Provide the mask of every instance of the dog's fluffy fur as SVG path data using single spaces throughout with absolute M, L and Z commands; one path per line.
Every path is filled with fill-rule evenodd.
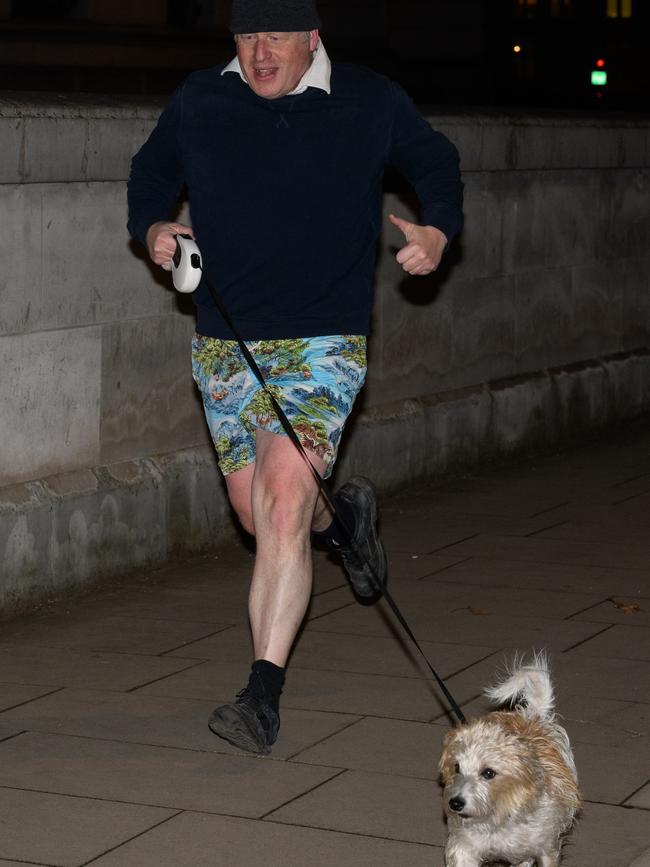
M 521 867 L 558 867 L 563 835 L 570 829 L 580 804 L 576 770 L 567 732 L 555 721 L 554 694 L 545 654 L 536 654 L 527 665 L 517 657 L 503 680 L 484 692 L 495 706 L 504 708 L 460 726 L 449 732 L 445 740 L 440 765 L 445 812 L 448 820 L 448 839 L 445 852 L 446 867 L 478 867 L 485 862 L 504 862 Z

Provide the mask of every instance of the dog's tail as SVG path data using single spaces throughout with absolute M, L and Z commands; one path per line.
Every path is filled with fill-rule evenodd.
M 550 720 L 554 718 L 555 697 L 549 671 L 548 656 L 543 652 L 534 653 L 530 661 L 525 661 L 522 656 L 516 656 L 503 677 L 497 684 L 485 690 L 485 694 L 496 706 L 507 706 L 521 713 L 528 718 L 538 717 Z

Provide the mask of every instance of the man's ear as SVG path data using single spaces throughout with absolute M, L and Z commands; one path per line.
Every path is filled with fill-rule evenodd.
M 317 50 L 318 45 L 320 36 L 319 35 L 319 30 L 317 29 L 309 32 L 309 50 L 312 52 Z

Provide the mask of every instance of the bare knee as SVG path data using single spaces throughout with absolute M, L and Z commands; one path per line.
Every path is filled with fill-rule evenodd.
M 255 522 L 260 530 L 263 529 L 279 538 L 295 539 L 309 534 L 314 504 L 312 498 L 306 496 L 300 485 L 291 486 L 285 484 L 274 484 L 270 486 L 266 486 L 256 494 L 254 510 L 255 514 Z

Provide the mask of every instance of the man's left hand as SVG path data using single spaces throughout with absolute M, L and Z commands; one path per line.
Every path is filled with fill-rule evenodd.
M 406 239 L 407 243 L 397 254 L 396 259 L 402 266 L 403 270 L 412 275 L 428 275 L 437 269 L 448 241 L 444 233 L 433 226 L 421 226 L 390 214 L 388 219 L 401 230 Z

